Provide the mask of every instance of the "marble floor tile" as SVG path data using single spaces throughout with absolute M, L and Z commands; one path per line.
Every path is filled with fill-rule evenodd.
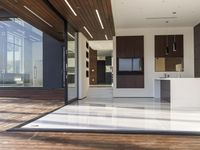
M 189 110 L 171 110 L 169 104 L 170 103 L 160 103 L 160 101 L 152 98 L 111 98 L 109 99 L 85 99 L 71 105 L 66 106 L 58 110 L 43 117 L 28 124 L 23 126 L 22 129 L 46 129 L 77 130 L 92 130 L 97 131 L 101 130 L 108 131 L 153 131 L 190 132 L 200 132 L 200 110 L 191 109 Z

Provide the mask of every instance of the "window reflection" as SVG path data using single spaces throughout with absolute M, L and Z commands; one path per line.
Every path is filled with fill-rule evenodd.
M 71 26 L 68 26 L 68 46 L 67 50 L 68 54 L 68 98 L 69 100 L 76 99 L 78 94 L 77 91 L 77 45 L 76 47 L 77 43 L 76 32 L 74 30 Z
M 157 57 L 159 58 L 155 58 L 155 71 L 158 72 L 181 72 L 185 71 L 182 69 L 184 68 L 183 59 L 182 57 Z
M 43 87 L 43 35 L 41 31 L 35 28 L 29 24 L 20 19 L 16 18 L 12 18 L 5 21 L 0 21 L 0 86 L 19 87 L 17 86 L 30 87 Z

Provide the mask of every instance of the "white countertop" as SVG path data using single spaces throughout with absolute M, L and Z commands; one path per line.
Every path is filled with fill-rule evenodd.
M 161 81 L 169 81 L 170 83 L 170 105 L 172 109 L 181 108 L 196 108 L 200 109 L 200 91 L 199 93 L 200 85 L 200 78 L 189 78 L 184 77 L 186 78 L 156 78 L 155 81 L 155 96 L 156 98 L 160 98 L 161 96 Z
M 162 77 L 164 78 L 160 77 L 162 78 L 157 78 L 154 80 L 160 80 L 158 81 L 165 80 L 184 80 L 182 79 L 186 80 L 184 79 L 188 80 L 190 79 L 191 80 L 200 80 L 200 78 L 166 78 Z

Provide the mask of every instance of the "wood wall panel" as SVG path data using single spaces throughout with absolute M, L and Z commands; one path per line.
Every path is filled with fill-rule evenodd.
M 194 58 L 195 56 L 194 60 L 195 72 L 195 77 L 200 77 L 200 24 L 198 24 L 198 25 L 194 27 Z
M 167 37 L 164 35 L 158 35 L 160 36 L 155 36 L 155 57 L 165 57 L 166 55 L 166 50 L 165 52 L 167 43 Z
M 144 75 L 117 75 L 117 87 L 120 88 L 143 88 L 144 86 Z
M 155 38 L 155 57 L 183 57 L 184 53 L 183 41 L 184 39 L 183 40 L 183 35 L 156 35 Z M 176 42 L 176 51 L 173 51 L 173 44 L 175 40 Z M 166 52 L 166 48 L 168 44 L 169 49 L 169 53 L 167 56 Z
M 90 70 L 89 68 L 90 72 L 90 85 L 96 85 L 97 83 L 97 51 L 93 50 L 90 48 L 89 56 L 90 68 L 89 66 Z
M 121 37 L 117 37 L 117 42 L 116 40 L 117 46 L 117 57 L 122 57 L 126 58 L 133 57 L 139 57 L 143 58 L 144 56 L 144 37 L 142 36 L 119 36 Z
M 135 88 L 135 80 L 134 76 L 128 75 L 117 75 L 117 88 L 133 88 L 133 84 L 134 86 Z
M 134 57 L 137 57 L 144 58 L 144 37 L 142 36 L 137 36 L 139 37 L 135 37 L 134 50 Z
M 176 39 L 177 47 L 176 56 L 183 57 L 184 57 L 184 36 L 182 35 L 176 35 Z
M 142 36 L 120 36 L 116 38 L 117 52 L 117 61 L 118 59 L 119 58 L 142 58 L 144 65 L 144 37 Z M 134 73 L 128 74 L 119 74 L 117 71 L 117 88 L 144 88 L 144 71 L 143 73 L 135 74 Z M 117 67 L 118 69 L 118 64 Z

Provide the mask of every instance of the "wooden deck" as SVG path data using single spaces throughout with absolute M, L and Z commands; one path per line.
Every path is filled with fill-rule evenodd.
M 114 150 L 118 149 L 121 150 L 125 149 L 129 150 L 168 150 L 166 149 L 175 150 L 200 150 L 200 137 L 196 136 L 171 136 L 163 135 L 165 136 L 157 135 L 133 135 L 111 134 L 92 134 L 74 133 L 52 132 L 6 132 L 5 130 L 13 127 L 21 123 L 29 120 L 37 116 L 50 111 L 58 107 L 62 106 L 63 103 L 61 101 L 49 100 L 51 101 L 43 100 L 14 99 L 4 98 L 0 98 L 0 150 L 45 150 L 49 149 L 54 150 L 60 150 L 65 149 L 69 150 L 74 149 L 74 150 L 81 149 L 92 149 L 90 150 L 99 149 Z

